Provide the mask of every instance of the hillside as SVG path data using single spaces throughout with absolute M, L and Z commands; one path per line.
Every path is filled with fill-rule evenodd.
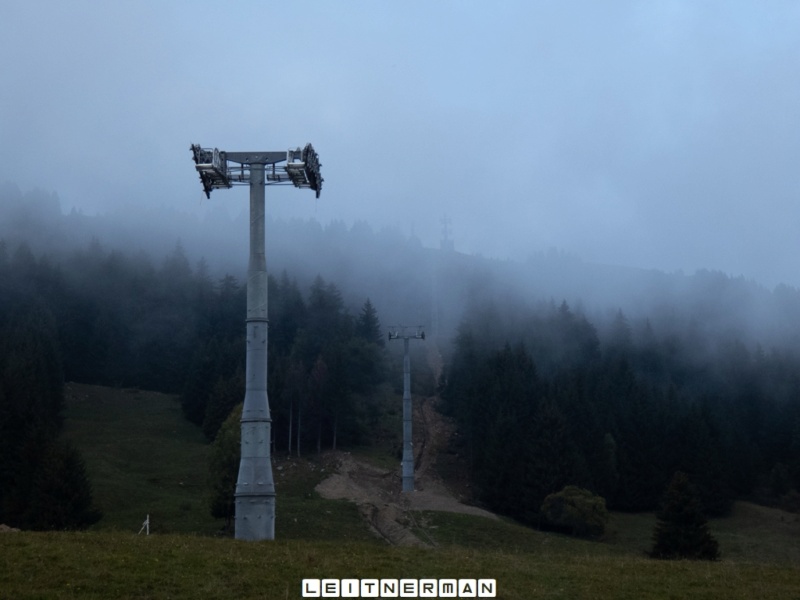
M 642 557 L 651 542 L 653 512 L 673 471 L 686 470 L 696 477 L 708 506 L 724 517 L 711 521 L 724 558 L 718 565 L 688 566 L 689 575 L 726 589 L 733 570 L 749 573 L 742 589 L 756 592 L 760 568 L 777 586 L 796 580 L 798 516 L 741 500 L 791 508 L 800 485 L 798 380 L 800 294 L 784 286 L 771 292 L 756 284 L 709 271 L 689 276 L 603 267 L 552 254 L 519 264 L 426 249 L 397 235 L 380 238 L 364 226 L 326 228 L 297 222 L 271 225 L 277 260 L 299 246 L 310 248 L 293 272 L 270 278 L 270 400 L 275 438 L 274 471 L 278 493 L 277 542 L 314 556 L 313 565 L 334 565 L 312 549 L 339 545 L 357 556 L 378 548 L 365 572 L 392 572 L 393 557 L 404 557 L 413 572 L 432 572 L 423 559 L 385 544 L 420 546 L 454 570 L 504 564 L 504 554 L 527 566 L 508 585 L 521 598 L 534 573 L 541 573 L 549 593 L 564 589 L 579 597 L 583 588 L 563 586 L 556 571 L 570 572 L 581 581 L 602 581 L 597 573 L 575 574 L 578 556 L 634 586 L 618 572 L 628 563 L 672 590 L 677 567 L 657 566 Z M 18 487 L 4 498 L 16 502 L 5 523 L 31 530 L 90 526 L 89 535 L 107 536 L 108 544 L 136 535 L 149 514 L 152 537 L 189 536 L 199 544 L 230 536 L 223 521 L 209 517 L 208 441 L 242 397 L 244 286 L 233 276 L 218 279 L 179 244 L 163 259 L 111 249 L 95 239 L 87 247 L 41 248 L 0 238 L 0 385 L 0 441 L 6 446 L 3 480 Z M 600 493 L 615 512 L 605 539 L 589 543 L 537 531 L 509 520 L 535 525 L 542 498 L 571 482 Z M 400 345 L 384 342 L 388 323 L 427 325 L 428 341 L 412 348 L 418 491 L 406 498 L 396 490 L 400 423 Z M 84 483 L 91 481 L 102 519 L 54 526 L 24 502 L 26 492 L 56 513 L 66 495 L 59 486 L 67 463 L 72 487 L 87 499 Z M 37 436 L 54 440 L 57 431 L 75 445 L 36 446 Z M 362 567 L 341 557 L 337 573 Z M 51 214 L 50 226 L 66 228 L 69 220 Z M 46 536 L 22 533 L 20 539 L 47 540 Z M 506 516 L 489 518 L 476 505 Z
M 547 598 L 795 598 L 800 580 L 800 551 L 796 543 L 800 532 L 797 516 L 738 502 L 731 517 L 711 522 L 722 548 L 722 560 L 715 563 L 656 561 L 643 556 L 654 522 L 653 515 L 614 515 L 610 535 L 603 542 L 590 542 L 524 528 L 506 520 L 431 511 L 412 511 L 415 533 L 429 542 L 429 548 L 391 546 L 369 533 L 352 503 L 322 499 L 312 490 L 330 473 L 327 458 L 280 460 L 275 462 L 278 496 L 277 541 L 249 544 L 208 536 L 220 525 L 206 517 L 202 499 L 203 446 L 199 433 L 183 421 L 175 398 L 161 394 L 69 384 L 66 432 L 84 452 L 105 517 L 92 531 L 81 533 L 0 533 L 0 598 L 151 598 L 184 597 L 223 598 L 299 598 L 302 578 L 429 577 L 483 577 L 496 579 L 500 597 L 512 599 Z M 136 535 L 143 517 L 149 510 L 153 524 L 150 536 Z
M 151 533 L 219 534 L 224 522 L 209 517 L 207 501 L 207 445 L 199 431 L 182 417 L 177 399 L 169 395 L 136 390 L 125 390 L 69 383 L 65 434 L 77 444 L 85 456 L 103 518 L 91 531 L 115 530 L 137 533 L 147 513 L 151 518 Z M 655 519 L 653 513 L 631 514 L 614 512 L 609 534 L 603 542 L 585 543 L 519 526 L 506 519 L 487 518 L 478 511 L 460 507 L 452 491 L 464 483 L 447 475 L 454 468 L 443 461 L 453 459 L 440 439 L 431 438 L 430 447 L 439 447 L 428 456 L 429 466 L 418 471 L 419 499 L 411 500 L 407 507 L 416 522 L 405 522 L 411 530 L 416 529 L 439 545 L 459 544 L 477 548 L 534 548 L 538 540 L 550 540 L 550 544 L 590 547 L 599 553 L 640 555 L 648 548 Z M 399 486 L 399 467 L 392 457 L 375 451 L 349 451 L 297 459 L 278 454 L 273 458 L 278 496 L 277 538 L 301 540 L 352 540 L 380 544 L 386 542 L 371 532 L 356 506 L 349 501 L 324 499 L 318 490 L 334 475 L 361 469 L 361 476 L 355 475 L 365 493 L 380 498 L 396 497 Z M 712 520 L 715 534 L 720 537 L 723 561 L 800 564 L 800 515 L 739 501 L 730 517 Z M 450 498 L 454 504 L 426 505 L 425 488 L 436 488 L 439 499 Z M 440 415 L 432 415 L 426 402 L 417 402 L 416 419 L 427 418 L 442 423 Z M 417 441 L 425 438 L 424 428 L 417 426 Z
M 179 404 L 174 397 L 166 394 L 135 389 L 118 389 L 67 382 L 65 389 L 67 412 L 65 435 L 83 451 L 94 490 L 95 499 L 105 517 L 93 528 L 129 531 L 138 531 L 146 517 L 150 515 L 151 532 L 212 534 L 219 526 L 209 515 L 206 503 L 208 445 L 200 431 L 183 418 Z
M 201 431 L 182 417 L 180 403 L 176 397 L 160 393 L 69 383 L 67 387 L 67 413 L 65 436 L 75 442 L 84 455 L 98 504 L 105 516 L 91 529 L 138 532 L 146 516 L 150 515 L 151 533 L 174 533 L 208 535 L 222 534 L 223 520 L 211 518 L 209 510 L 208 458 L 209 446 Z M 313 487 L 326 473 L 325 462 L 280 458 L 274 464 L 276 484 L 280 494 L 278 536 L 285 539 L 303 539 L 312 533 L 319 539 L 372 539 L 355 508 L 340 502 L 324 502 L 313 494 Z M 329 517 L 336 512 L 335 527 Z

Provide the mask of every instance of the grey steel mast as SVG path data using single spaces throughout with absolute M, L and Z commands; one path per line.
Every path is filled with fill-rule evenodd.
M 405 326 L 390 328 L 388 340 L 403 339 L 404 343 L 404 358 L 403 365 L 404 369 L 403 416 L 403 442 L 402 467 L 402 492 L 414 492 L 414 464 L 412 430 L 412 405 L 410 387 L 410 372 L 409 339 L 425 339 L 425 334 L 421 327 L 417 327 L 417 331 L 413 334 L 407 334 Z
M 213 189 L 229 188 L 236 184 L 247 184 L 250 188 L 250 237 L 247 291 L 246 332 L 246 387 L 241 424 L 241 456 L 235 495 L 235 538 L 243 540 L 273 540 L 275 535 L 275 490 L 271 462 L 271 421 L 267 391 L 268 291 L 265 249 L 265 185 L 285 183 L 314 190 L 319 198 L 322 182 L 318 157 L 309 143 L 302 151 L 298 149 L 285 152 L 227 152 L 191 145 L 193 156 L 207 198 Z M 286 160 L 286 165 L 276 166 Z

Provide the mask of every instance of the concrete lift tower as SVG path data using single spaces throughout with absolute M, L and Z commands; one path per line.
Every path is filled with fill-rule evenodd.
M 247 288 L 246 338 L 246 387 L 241 425 L 241 458 L 235 494 L 235 538 L 242 540 L 273 540 L 275 531 L 275 492 L 270 453 L 271 437 L 271 420 L 267 392 L 267 358 L 268 294 L 265 252 L 265 185 L 289 184 L 314 190 L 319 198 L 323 180 L 321 176 L 319 158 L 309 143 L 302 149 L 274 152 L 228 152 L 192 145 L 190 149 L 207 198 L 213 190 L 240 185 L 250 185 L 250 241 Z
M 415 333 L 411 334 L 406 332 L 407 326 L 391 327 L 388 336 L 388 340 L 403 339 L 404 343 L 404 359 L 403 363 L 404 371 L 403 416 L 403 443 L 402 466 L 402 492 L 414 492 L 414 462 L 412 436 L 412 407 L 410 387 L 410 372 L 409 339 L 413 338 L 425 340 L 425 334 L 421 327 L 417 327 Z

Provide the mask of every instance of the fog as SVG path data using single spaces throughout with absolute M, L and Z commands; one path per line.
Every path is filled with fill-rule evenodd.
M 133 224 L 144 248 L 161 225 L 144 216 L 137 220 L 124 215 L 171 211 L 185 227 L 168 237 L 191 242 L 207 234 L 241 236 L 224 223 L 237 221 L 247 205 L 247 189 L 215 191 L 206 201 L 191 159 L 190 142 L 227 150 L 281 150 L 312 142 L 320 155 L 325 181 L 321 198 L 285 186 L 267 189 L 268 213 L 282 222 L 315 220 L 323 229 L 338 220 L 348 229 L 363 220 L 377 233 L 387 228 L 437 248 L 446 214 L 457 251 L 494 259 L 523 261 L 555 251 L 589 263 L 687 273 L 706 268 L 772 285 L 800 283 L 797 260 L 800 124 L 795 114 L 800 103 L 800 8 L 795 2 L 616 2 L 425 2 L 383 3 L 29 2 L 4 5 L 0 50 L 4 56 L 0 94 L 0 182 L 56 194 L 63 214 L 114 215 Z
M 461 253 L 443 244 L 441 248 L 424 247 L 420 239 L 390 227 L 378 229 L 361 220 L 350 226 L 335 220 L 324 226 L 312 219 L 266 217 L 268 271 L 277 278 L 285 272 L 306 296 L 317 275 L 340 289 L 347 310 L 355 316 L 369 297 L 383 325 L 422 325 L 444 352 L 465 322 L 481 322 L 488 345 L 502 346 L 506 334 L 532 328 L 523 315 L 552 313 L 562 302 L 594 324 L 602 341 L 621 315 L 642 335 L 712 340 L 714 344 L 738 340 L 752 350 L 800 347 L 800 289 L 782 284 L 771 289 L 753 280 L 704 269 L 691 274 L 596 263 L 556 250 L 529 255 L 526 260 L 494 259 Z M 119 257 L 126 256 L 147 273 L 160 272 L 178 262 L 218 284 L 227 273 L 245 282 L 248 221 L 244 212 L 232 218 L 220 207 L 204 216 L 191 215 L 166 206 L 87 216 L 76 210 L 63 216 L 57 195 L 38 190 L 24 192 L 14 185 L 0 186 L 0 266 L 10 261 L 30 271 L 24 252 L 17 258 L 18 248 L 25 243 L 44 263 L 65 269 L 65 279 L 83 261 L 110 269 L 127 264 Z

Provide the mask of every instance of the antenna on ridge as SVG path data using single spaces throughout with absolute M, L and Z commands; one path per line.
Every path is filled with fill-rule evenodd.
M 454 251 L 454 244 L 453 240 L 449 238 L 451 232 L 451 228 L 452 220 L 445 214 L 440 221 L 442 225 L 442 238 L 440 244 L 440 249 L 446 251 Z

